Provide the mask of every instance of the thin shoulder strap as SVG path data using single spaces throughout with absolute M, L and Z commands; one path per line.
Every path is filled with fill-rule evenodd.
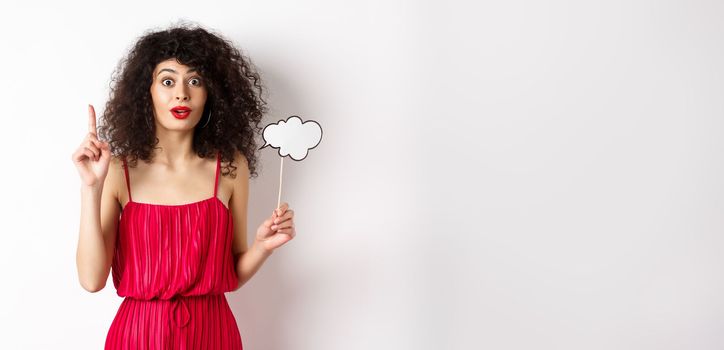
M 129 198 L 129 202 L 132 202 L 131 193 L 130 183 L 129 176 L 128 168 L 127 163 L 125 155 L 122 159 L 123 161 L 123 165 L 125 176 L 127 187 L 128 194 Z
M 217 154 L 217 164 L 215 177 L 214 186 L 214 197 L 218 196 L 217 195 L 218 180 L 220 169 L 221 152 L 219 151 Z

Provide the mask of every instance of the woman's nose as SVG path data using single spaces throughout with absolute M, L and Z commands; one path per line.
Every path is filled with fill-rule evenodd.
M 184 86 L 180 86 L 180 87 L 176 89 L 176 99 L 179 100 L 187 100 L 189 99 L 189 95 L 186 88 Z

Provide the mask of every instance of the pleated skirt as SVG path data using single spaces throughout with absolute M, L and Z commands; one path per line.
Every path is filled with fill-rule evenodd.
M 140 300 L 129 297 L 124 298 L 110 327 L 107 335 L 104 349 L 109 350 L 197 350 L 208 349 L 231 350 L 243 350 L 241 338 L 236 321 L 224 294 L 196 296 L 177 296 L 171 299 Z

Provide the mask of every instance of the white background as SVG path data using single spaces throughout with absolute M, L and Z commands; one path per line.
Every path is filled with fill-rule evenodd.
M 355 1 L 116 2 L 107 4 L 55 2 L 2 5 L 0 12 L 0 89 L 2 132 L 0 283 L 0 349 L 100 349 L 121 300 L 110 282 L 100 293 L 87 293 L 78 282 L 75 262 L 80 210 L 80 179 L 69 157 L 87 131 L 87 103 L 95 104 L 99 116 L 107 99 L 110 74 L 143 31 L 167 26 L 182 18 L 195 21 L 232 39 L 257 65 L 268 88 L 271 111 L 264 123 L 295 115 L 319 121 L 325 132 L 321 143 L 301 164 L 285 159 L 283 199 L 296 211 L 297 237 L 276 252 L 244 288 L 228 295 L 246 350 L 467 349 L 724 349 L 724 220 L 724 160 L 724 3 L 717 1 L 474 1 Z M 253 231 L 276 204 L 279 160 L 272 149 L 264 149 L 260 177 L 251 182 L 249 229 Z

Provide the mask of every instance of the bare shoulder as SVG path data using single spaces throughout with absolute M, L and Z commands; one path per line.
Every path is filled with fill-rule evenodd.
M 112 155 L 109 165 L 109 167 L 104 184 L 104 193 L 107 189 L 120 204 L 122 198 L 118 198 L 121 193 L 120 188 L 124 183 L 125 177 L 122 160 L 118 157 Z
M 234 155 L 234 162 L 237 167 L 237 169 L 240 168 L 246 168 L 248 171 L 248 162 L 246 157 L 241 151 L 237 150 Z
M 233 161 L 235 168 L 234 170 L 235 176 L 234 178 L 228 177 L 228 181 L 232 183 L 232 196 L 234 190 L 237 190 L 245 188 L 248 186 L 249 172 L 248 161 L 244 154 L 238 150 L 234 154 L 234 161 Z
M 236 179 L 248 180 L 249 176 L 249 172 L 248 161 L 245 155 L 241 152 L 237 150 L 234 156 L 234 163 L 236 167 Z

